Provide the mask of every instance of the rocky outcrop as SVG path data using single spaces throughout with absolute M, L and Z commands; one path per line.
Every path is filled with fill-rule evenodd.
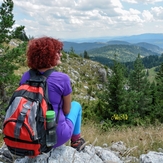
M 150 151 L 150 152 L 146 154 L 142 154 L 140 157 L 140 163 L 163 163 L 163 153 L 161 152 Z
M 98 71 L 100 77 L 102 82 L 104 82 L 102 83 L 106 82 L 107 78 L 107 73 L 105 69 L 106 68 L 100 68 Z
M 120 159 L 126 159 L 124 158 L 120 158 L 118 155 L 126 148 L 123 144 L 122 142 L 117 142 L 111 147 L 107 147 L 103 148 L 98 146 L 88 145 L 86 145 L 84 150 L 80 152 L 77 151 L 73 148 L 69 146 L 63 145 L 57 148 L 52 150 L 48 153 L 40 155 L 34 158 L 25 157 L 23 158 L 17 158 L 11 155 L 5 146 L 2 147 L 0 151 L 1 156 L 0 158 L 5 161 L 17 163 L 63 163 L 123 163 L 124 161 Z M 111 151 L 111 148 L 115 149 L 113 150 L 115 151 Z M 132 159 L 136 160 L 137 159 L 133 157 Z M 129 159 L 127 158 L 126 158 L 127 160 Z
M 104 144 L 105 147 L 94 146 L 90 144 L 91 145 L 86 145 L 84 150 L 80 152 L 77 151 L 73 148 L 69 146 L 63 145 L 57 148 L 52 150 L 48 153 L 43 154 L 38 156 L 34 158 L 25 157 L 23 158 L 11 155 L 6 146 L 5 145 L 0 148 L 0 163 L 162 163 L 163 161 L 163 153 L 161 152 L 150 151 L 149 153 L 145 154 L 143 154 L 138 158 L 131 156 L 128 155 L 129 151 L 133 150 L 129 148 L 127 148 L 121 141 L 119 142 L 114 143 L 109 147 L 107 147 L 107 144 Z

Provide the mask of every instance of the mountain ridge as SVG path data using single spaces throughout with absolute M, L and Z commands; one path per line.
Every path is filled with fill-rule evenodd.
M 156 47 L 160 50 L 157 50 L 158 54 L 159 52 L 162 53 L 163 51 L 163 34 L 145 34 L 141 35 L 137 35 L 121 37 L 117 37 L 109 39 L 106 39 L 105 42 L 95 39 L 90 42 L 89 42 L 86 38 L 84 42 L 73 42 L 65 41 L 63 42 L 64 46 L 64 50 L 67 51 L 69 51 L 73 46 L 73 48 L 77 54 L 83 53 L 86 49 L 86 51 L 91 49 L 98 48 L 108 45 L 113 44 L 111 45 L 118 44 L 131 44 L 143 47 L 145 46 L 141 45 L 142 44 L 147 43 L 145 44 L 150 44 L 151 47 L 158 46 Z M 149 49 L 150 48 L 146 46 L 144 47 L 148 49 L 147 50 L 151 50 L 152 52 L 152 48 Z M 154 52 L 156 52 L 155 50 Z
M 96 42 L 97 40 L 93 42 L 81 42 L 83 43 L 75 42 L 69 42 L 67 41 L 63 42 L 64 46 L 63 50 L 69 52 L 72 48 L 75 53 L 79 55 L 83 55 L 85 50 L 86 51 L 87 51 L 90 58 L 94 60 L 99 61 L 99 60 L 101 56 L 103 61 L 104 57 L 106 59 L 114 59 L 115 52 L 118 57 L 119 61 L 126 62 L 134 61 L 139 53 L 142 57 L 144 57 L 152 55 L 156 55 L 160 56 L 163 52 L 163 48 L 155 44 L 156 39 L 158 43 L 161 39 L 162 46 L 163 44 L 163 34 L 143 34 L 141 35 L 137 35 L 121 37 L 115 37 L 115 39 L 108 40 L 105 42 Z M 144 40 L 145 39 L 149 42 L 145 42 Z M 107 49 L 106 47 L 110 47 L 110 50 L 109 48 Z
M 120 44 L 122 45 L 109 45 L 99 48 L 89 50 L 88 53 L 91 59 L 98 61 L 94 58 L 99 57 L 108 58 L 114 60 L 116 55 L 116 59 L 120 61 L 121 62 L 131 62 L 135 60 L 137 57 L 139 53 L 142 58 L 143 58 L 147 56 L 153 55 L 160 56 L 161 54 L 160 52 L 160 54 L 147 49 L 146 48 L 134 45 L 126 45 Z
M 154 44 L 162 48 L 163 48 L 163 33 L 144 33 L 142 34 L 126 36 L 109 36 L 97 37 L 87 38 L 73 39 L 69 39 L 65 41 L 72 42 L 81 43 L 85 42 L 89 43 L 96 42 L 101 42 L 105 43 L 112 40 L 126 41 L 132 43 L 145 42 Z

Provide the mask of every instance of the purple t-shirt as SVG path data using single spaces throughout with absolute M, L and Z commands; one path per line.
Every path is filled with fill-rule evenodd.
M 61 101 L 61 108 L 62 108 L 63 100 L 62 101 L 62 96 L 66 96 L 70 94 L 72 91 L 72 89 L 69 76 L 66 74 L 61 72 L 57 72 L 53 71 L 47 79 L 48 87 L 49 99 L 56 113 L 57 116 L 58 112 L 58 109 L 60 101 Z M 58 136 L 57 144 L 53 147 L 57 147 L 63 144 L 69 140 L 71 138 L 73 130 L 73 126 L 72 122 L 68 119 L 67 120 L 63 112 L 63 111 L 64 110 L 60 109 L 59 120 L 58 119 L 57 134 L 57 138 Z M 29 71 L 28 71 L 24 73 L 20 81 L 20 84 L 26 83 L 24 82 L 30 78 L 30 76 Z

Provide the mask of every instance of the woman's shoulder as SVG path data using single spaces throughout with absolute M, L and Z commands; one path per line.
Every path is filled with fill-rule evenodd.
M 68 74 L 62 72 L 56 71 L 55 71 L 51 73 L 49 77 L 50 80 L 50 78 L 53 79 L 60 81 L 70 81 L 70 78 Z M 21 85 L 23 83 L 30 78 L 30 74 L 29 70 L 25 72 L 24 72 L 20 81 Z
M 25 71 L 27 72 L 24 72 L 21 78 L 20 83 L 21 84 L 26 83 L 24 82 L 30 78 L 30 76 L 29 71 Z
M 65 80 L 70 80 L 70 78 L 68 74 L 62 72 L 56 71 L 55 71 L 49 76 L 56 78 L 56 79 Z

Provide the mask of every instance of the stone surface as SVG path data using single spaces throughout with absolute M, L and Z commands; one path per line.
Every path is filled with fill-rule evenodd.
M 132 156 L 123 156 L 122 158 L 121 153 L 126 151 L 124 150 L 129 150 L 129 148 L 125 147 L 124 143 L 122 141 L 114 143 L 109 147 L 106 146 L 102 148 L 102 147 L 90 145 L 86 145 L 84 151 L 80 152 L 77 151 L 73 148 L 69 146 L 63 145 L 55 149 L 52 149 L 49 153 L 45 153 L 34 158 L 25 157 L 23 158 L 15 156 L 10 153 L 5 145 L 3 145 L 0 149 L 0 163 L 163 163 L 163 153 L 161 152 L 150 151 L 149 153 L 140 155 L 140 159 Z
M 89 163 L 100 163 L 109 162 L 122 163 L 122 162 L 115 154 L 110 151 L 104 149 L 100 147 L 86 146 L 84 151 L 80 152 L 79 152 L 72 148 L 68 146 L 63 145 L 63 146 L 57 148 L 52 150 L 48 153 L 46 154 L 40 155 L 32 159 L 28 157 L 26 157 L 21 159 L 17 159 L 13 162 L 16 163 L 41 163 L 63 163 Z
M 159 152 L 151 151 L 146 154 L 142 154 L 140 157 L 140 163 L 163 163 L 163 153 Z

